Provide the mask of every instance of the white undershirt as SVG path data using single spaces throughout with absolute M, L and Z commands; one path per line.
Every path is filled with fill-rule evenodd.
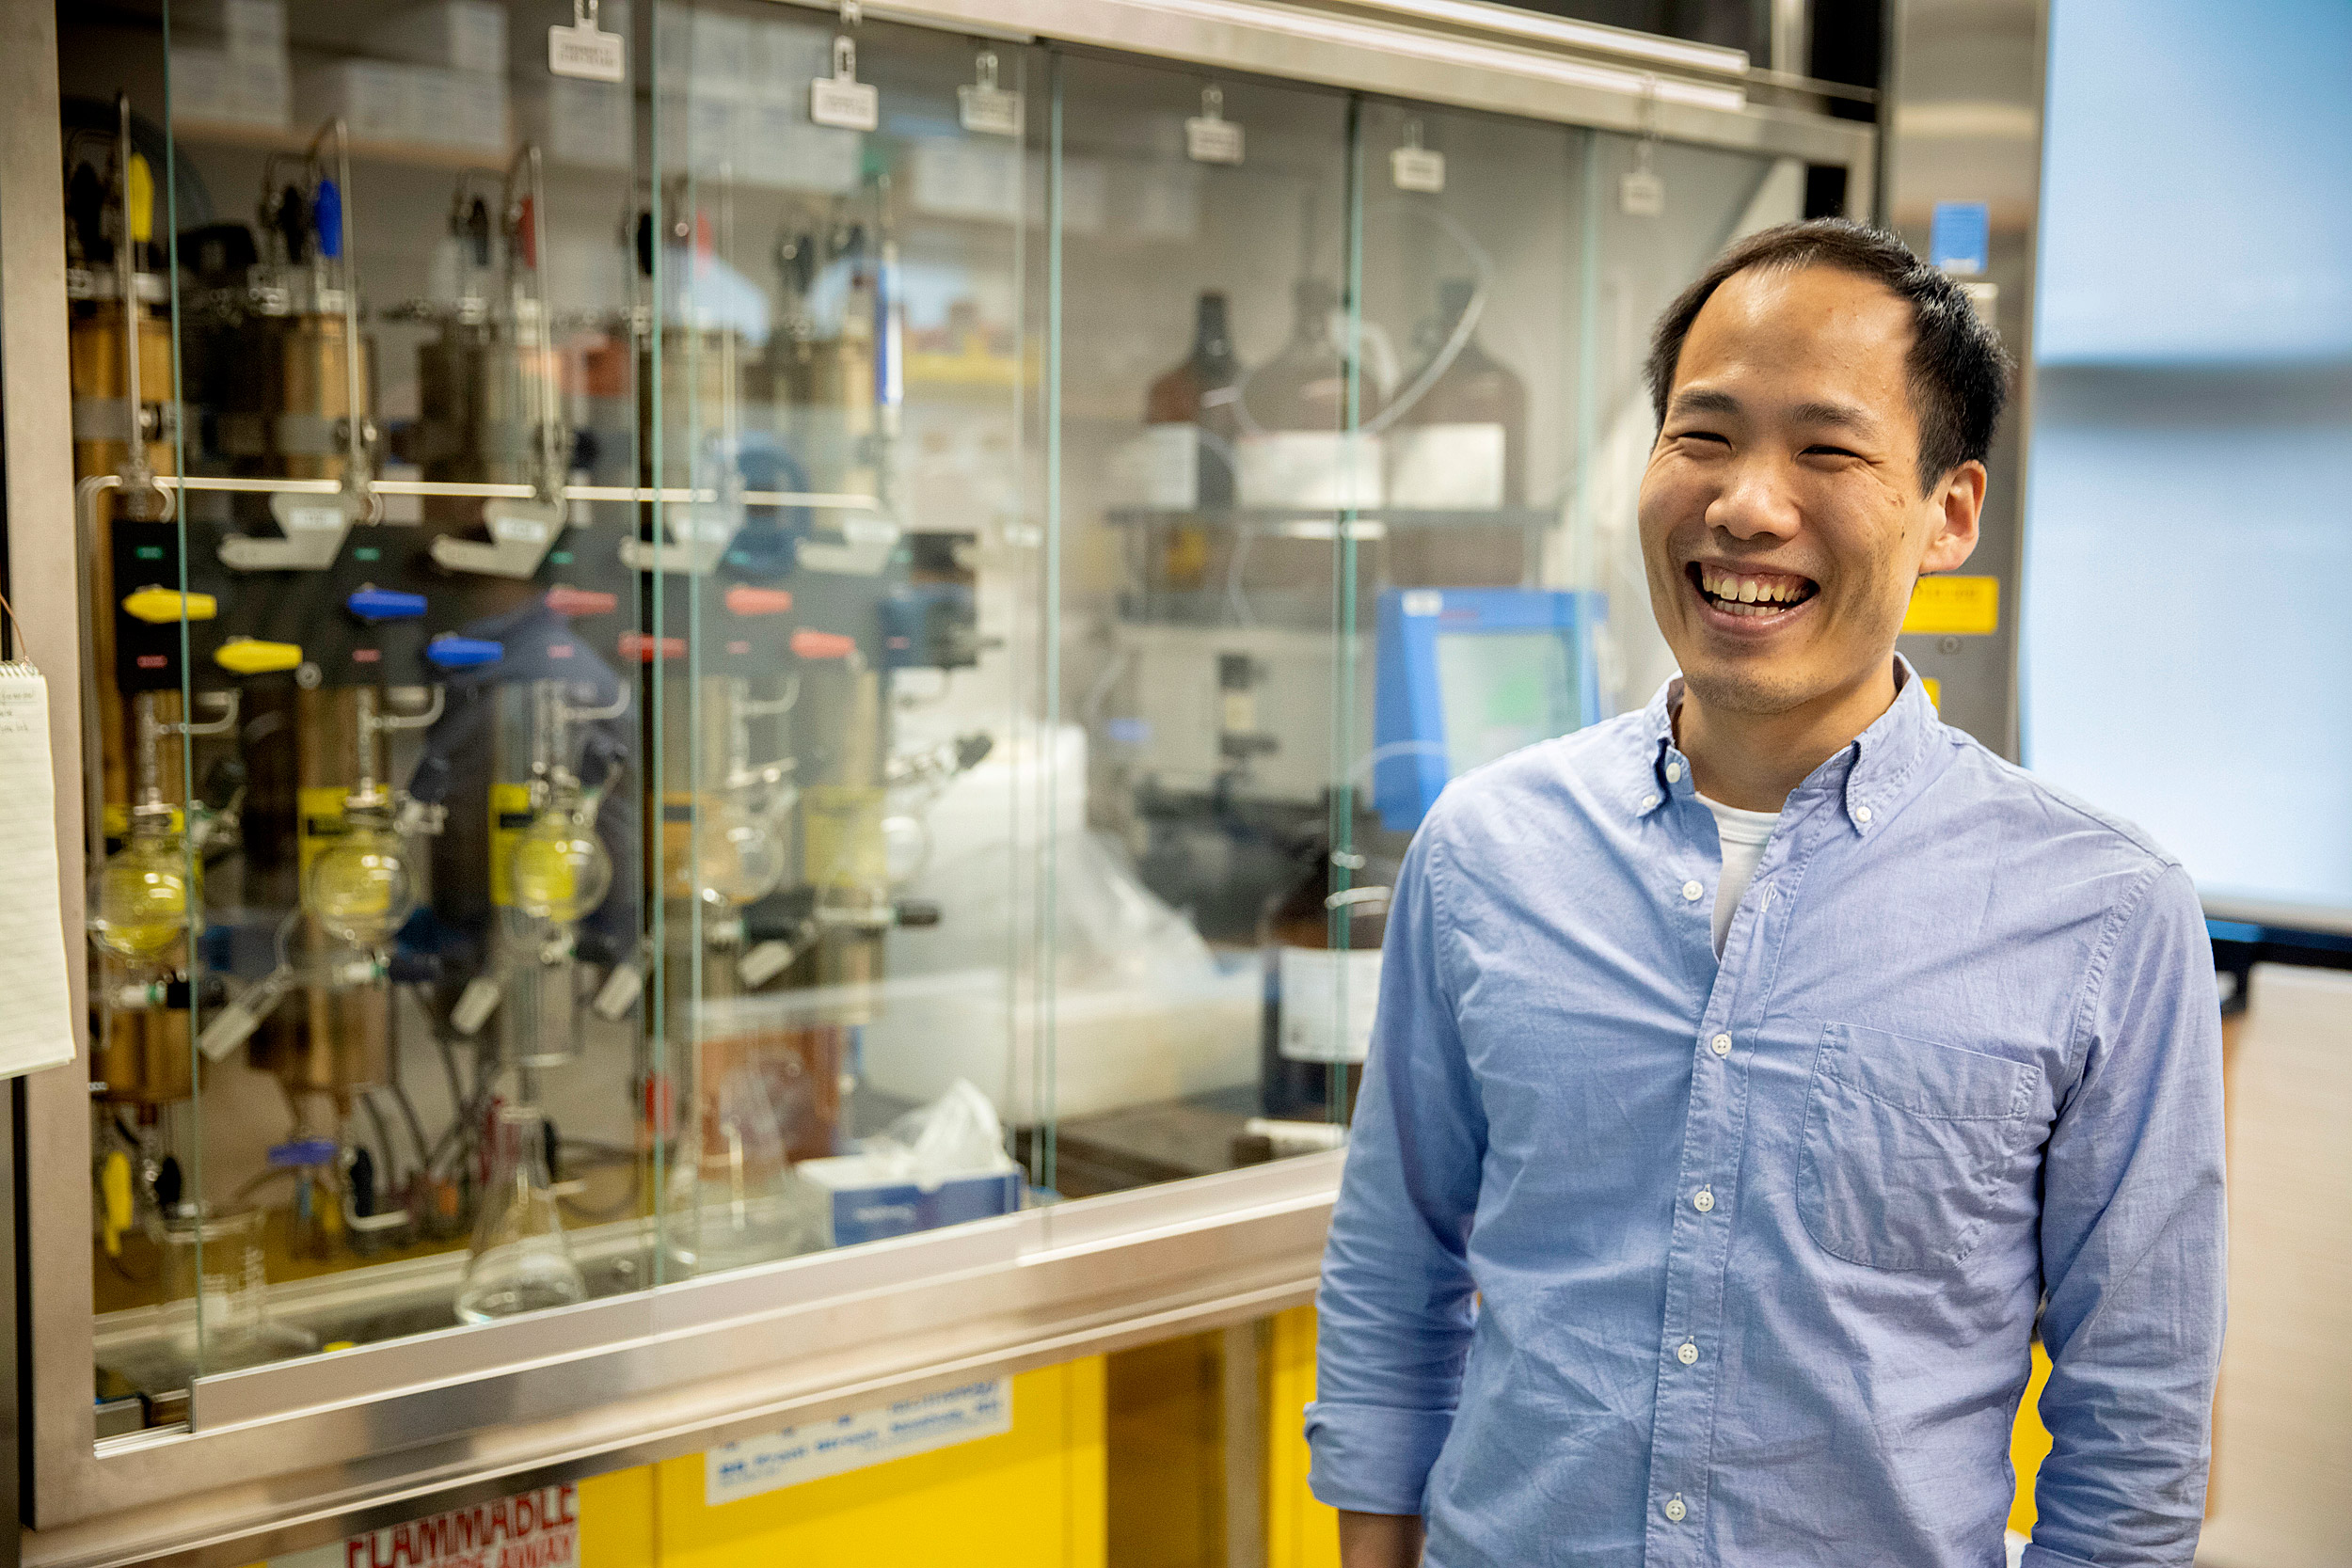
M 1715 954 L 1721 958 L 1731 919 L 1747 889 L 1763 849 L 1780 819 L 1780 814 L 1751 811 L 1731 807 L 1701 795 L 1696 798 L 1710 810 L 1716 820 L 1722 850 L 1722 872 L 1712 914 L 1712 938 Z

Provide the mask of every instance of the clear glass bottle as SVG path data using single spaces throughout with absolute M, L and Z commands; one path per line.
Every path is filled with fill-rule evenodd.
M 527 1101 L 506 1101 L 494 1113 L 491 1175 L 485 1192 L 455 1303 L 455 1314 L 463 1323 L 477 1323 L 532 1311 L 578 1304 L 588 1292 L 560 1219 L 546 1152 L 546 1122 L 540 1110 Z
M 1295 284 L 1293 336 L 1274 358 L 1243 380 L 1236 487 L 1240 503 L 1248 507 L 1375 507 L 1383 503 L 1379 437 L 1349 426 L 1351 363 L 1334 329 L 1340 311 L 1340 292 L 1326 280 L 1310 277 Z M 1378 417 L 1385 404 L 1375 378 L 1357 373 L 1353 411 L 1358 427 Z

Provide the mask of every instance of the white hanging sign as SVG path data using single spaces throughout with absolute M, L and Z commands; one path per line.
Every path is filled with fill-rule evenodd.
M 552 75 L 617 84 L 626 80 L 626 40 L 618 34 L 601 31 L 598 21 L 599 0 L 574 0 L 575 20 L 571 25 L 554 24 L 548 30 L 548 68 Z
M 814 124 L 870 133 L 879 127 L 878 88 L 856 80 L 856 45 L 846 34 L 835 37 L 833 47 L 834 75 L 813 79 L 810 89 L 809 117 Z
M 1202 114 L 1184 120 L 1187 154 L 1195 162 L 1237 166 L 1244 161 L 1244 130 L 1238 124 L 1222 119 L 1222 89 L 1212 86 L 1202 90 Z
M 1655 218 L 1662 214 L 1664 204 L 1664 190 L 1662 182 L 1653 171 L 1636 168 L 1620 177 L 1620 209 L 1628 215 Z
M 1398 190 L 1434 194 L 1442 192 L 1445 182 L 1445 161 L 1442 153 L 1423 148 L 1421 122 L 1411 119 L 1405 126 L 1405 144 L 1391 152 L 1392 182 Z
M 1659 124 L 1660 105 L 1655 76 L 1645 77 L 1642 116 L 1644 136 L 1634 149 L 1634 167 L 1620 178 L 1619 207 L 1627 215 L 1653 218 L 1662 215 L 1665 203 L 1663 180 L 1655 171 L 1655 152 L 1661 135 Z
M 976 61 L 976 81 L 958 88 L 961 124 L 967 133 L 1019 137 L 1024 126 L 1024 104 L 1021 93 L 998 87 L 998 59 L 993 51 L 982 51 Z

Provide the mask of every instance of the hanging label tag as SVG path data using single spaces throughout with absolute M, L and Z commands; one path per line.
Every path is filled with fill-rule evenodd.
M 814 124 L 865 132 L 877 130 L 879 122 L 878 89 L 855 80 L 855 44 L 846 36 L 839 36 L 834 42 L 834 76 L 814 78 L 810 87 L 809 117 Z
M 1196 117 L 1185 120 L 1187 155 L 1195 162 L 1238 166 L 1244 159 L 1244 132 L 1238 124 L 1218 119 Z
M 1195 162 L 1238 166 L 1244 160 L 1244 135 L 1242 127 L 1222 118 L 1222 89 L 1213 87 L 1202 89 L 1202 114 L 1184 120 L 1187 154 Z
M 550 26 L 548 41 L 548 70 L 555 76 L 619 84 L 626 79 L 626 41 L 620 34 L 602 31 L 598 23 L 596 0 L 576 0 L 574 24 L 568 26 L 560 24 Z
M 1626 214 L 1643 217 L 1661 216 L 1664 207 L 1664 191 L 1662 182 L 1656 174 L 1645 170 L 1636 169 L 1622 175 L 1620 184 L 1620 207 Z
M 968 133 L 1018 137 L 1022 134 L 1024 111 L 1022 94 L 971 84 L 959 87 L 961 123 Z
M 982 51 L 976 62 L 976 81 L 959 87 L 960 120 L 966 133 L 1017 137 L 1023 133 L 1024 106 L 1022 94 L 998 87 L 998 62 L 993 51 Z
M 1418 147 L 1401 147 L 1391 150 L 1391 157 L 1393 185 L 1400 190 L 1431 193 L 1442 192 L 1445 182 L 1445 161 L 1442 153 Z

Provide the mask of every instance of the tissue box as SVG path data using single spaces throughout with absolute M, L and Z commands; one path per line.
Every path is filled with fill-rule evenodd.
M 207 33 L 220 37 L 230 57 L 243 59 L 275 59 L 280 70 L 284 70 L 287 38 L 284 0 L 183 0 L 173 8 L 172 25 L 175 35 Z
M 172 112 L 178 121 L 225 123 L 283 129 L 291 122 L 292 85 L 284 55 L 243 56 L 217 49 L 178 45 L 171 50 Z
M 368 45 L 382 55 L 421 65 L 504 76 L 507 67 L 508 23 L 504 6 L 485 0 L 439 0 L 397 13 L 375 25 L 368 34 Z
M 414 105 L 421 118 L 414 130 L 417 139 L 434 141 L 473 151 L 503 156 L 509 145 L 507 85 L 504 77 L 470 71 L 412 67 Z
M 587 167 L 625 171 L 631 169 L 634 151 L 633 101 L 627 85 L 551 77 L 516 100 L 516 117 L 525 138 L 540 145 L 551 161 Z
M 1020 1209 L 1026 1185 L 1018 1167 L 958 1173 L 919 1182 L 892 1174 L 892 1166 L 861 1154 L 803 1161 L 794 1173 L 822 1214 L 822 1224 L 830 1245 L 845 1246 L 1012 1212 Z
M 298 84 L 297 105 L 306 123 L 342 118 L 355 138 L 391 141 L 414 139 L 417 118 L 411 69 L 392 62 L 353 58 L 305 72 Z

